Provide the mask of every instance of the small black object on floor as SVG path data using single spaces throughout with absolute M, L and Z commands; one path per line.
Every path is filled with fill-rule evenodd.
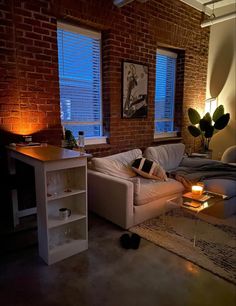
M 141 238 L 138 234 L 132 234 L 130 237 L 130 235 L 126 233 L 127 234 L 123 234 L 120 238 L 120 243 L 123 248 L 128 249 L 138 249 L 139 247 L 140 242 Z

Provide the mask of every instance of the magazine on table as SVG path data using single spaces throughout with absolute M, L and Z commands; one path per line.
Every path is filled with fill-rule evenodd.
M 182 195 L 184 196 L 182 197 L 190 199 L 195 201 L 202 202 L 202 203 L 208 200 L 213 196 L 211 195 L 202 193 L 204 194 L 200 195 L 193 195 L 192 192 L 188 192 Z

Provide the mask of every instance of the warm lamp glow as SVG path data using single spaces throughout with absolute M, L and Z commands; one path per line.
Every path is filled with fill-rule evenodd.
M 192 195 L 198 196 L 202 195 L 203 191 L 203 187 L 198 185 L 194 185 L 193 187 L 192 185 Z
M 35 134 L 35 133 L 40 131 L 40 128 L 39 127 L 31 126 L 31 124 L 19 123 L 16 125 L 14 125 L 11 131 L 12 133 L 23 136 L 26 135 L 30 135 Z

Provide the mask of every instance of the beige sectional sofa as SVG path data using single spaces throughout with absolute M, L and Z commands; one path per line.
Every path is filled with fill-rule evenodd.
M 93 168 L 88 170 L 88 201 L 90 210 L 120 226 L 125 229 L 127 229 L 146 220 L 159 215 L 169 210 L 168 200 L 178 198 L 183 194 L 184 186 L 180 182 L 172 178 L 165 180 L 159 180 L 141 177 L 132 171 L 131 164 L 138 158 L 144 157 L 161 165 L 164 169 L 170 173 L 183 167 L 193 167 L 197 170 L 207 164 L 210 167 L 219 167 L 223 164 L 218 161 L 196 158 L 189 158 L 184 156 L 184 152 L 185 148 L 184 144 L 179 143 L 177 144 L 171 144 L 154 147 L 149 147 L 144 151 L 143 156 L 141 149 L 135 149 L 130 151 L 109 156 L 102 158 L 93 158 Z M 233 168 L 229 178 L 227 173 L 226 177 L 211 177 L 203 181 L 207 190 L 226 195 L 226 198 L 209 209 L 208 213 L 217 217 L 224 218 L 236 213 L 236 166 L 228 164 L 225 165 Z
M 153 217 L 161 214 L 166 208 L 167 200 L 179 197 L 182 193 L 184 189 L 183 185 L 179 182 L 170 178 L 166 181 L 162 181 L 144 178 L 139 176 L 129 176 L 126 172 L 126 166 L 129 168 L 135 159 L 142 157 L 142 150 L 135 149 L 130 151 L 113 155 L 98 159 L 94 159 L 95 163 L 95 170 L 88 169 L 88 195 L 89 209 L 101 216 L 126 229 L 131 227 Z M 167 169 L 178 167 L 184 152 L 184 144 L 172 144 L 167 146 L 160 146 L 158 152 L 163 161 L 163 166 Z M 119 169 L 110 169 L 114 165 L 113 161 L 118 161 L 119 165 L 123 164 L 125 168 Z M 148 149 L 144 154 L 149 155 Z

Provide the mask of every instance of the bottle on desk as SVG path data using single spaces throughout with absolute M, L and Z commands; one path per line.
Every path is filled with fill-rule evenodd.
M 85 144 L 84 137 L 84 133 L 83 131 L 79 131 L 78 134 L 78 139 L 77 143 L 79 150 L 81 153 L 85 153 Z

